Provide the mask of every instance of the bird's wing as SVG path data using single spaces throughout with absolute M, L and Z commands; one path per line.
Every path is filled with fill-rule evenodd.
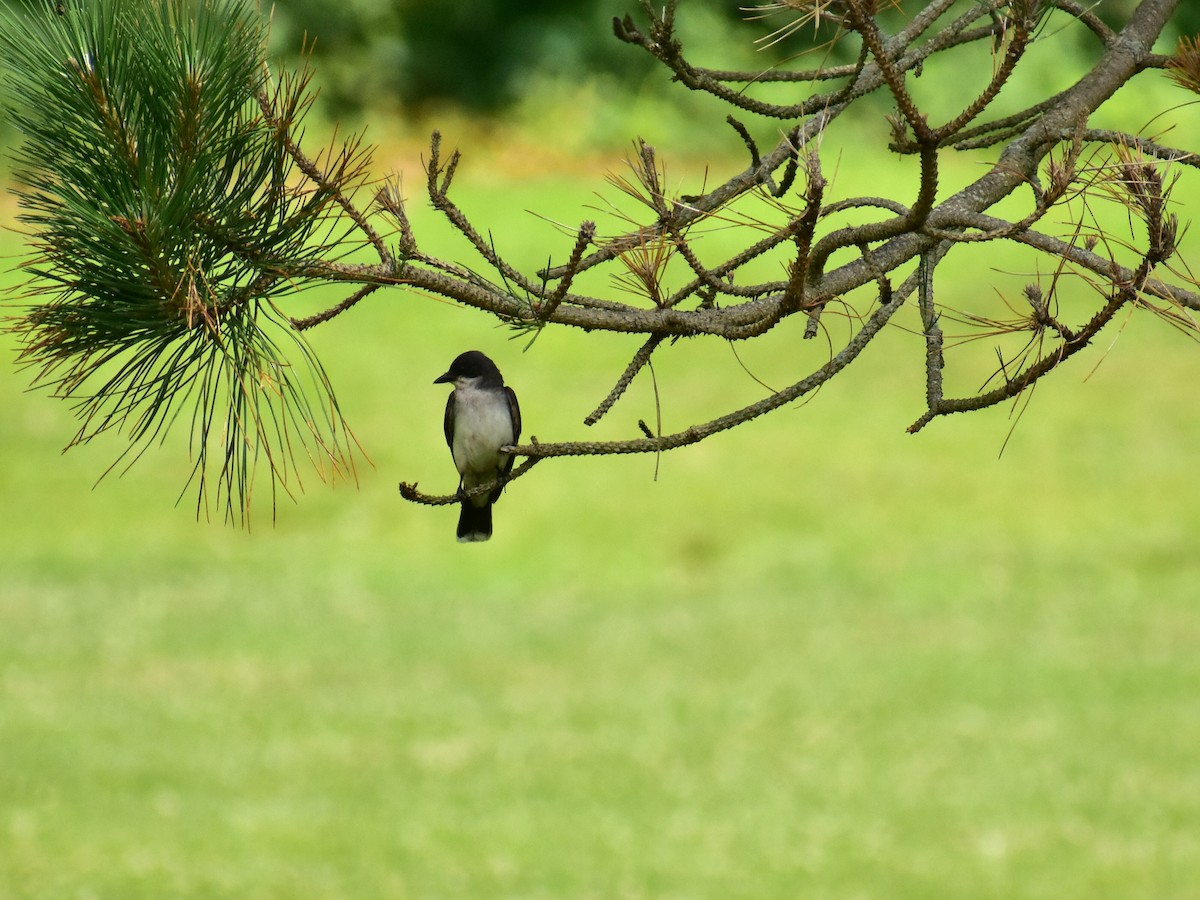
M 444 417 L 444 433 L 447 444 L 453 453 L 453 443 L 455 424 L 455 393 L 453 390 L 448 397 Z
M 521 415 L 517 398 L 515 393 L 512 388 L 506 386 L 504 389 L 508 400 L 513 430 L 513 443 L 516 444 L 519 440 L 522 428 Z
M 514 445 L 519 442 L 522 426 L 520 409 L 516 395 L 511 387 L 505 386 L 504 390 L 507 397 L 511 419 L 513 436 L 512 441 Z M 512 470 L 515 459 L 514 455 L 508 454 L 502 466 L 502 474 L 506 475 Z

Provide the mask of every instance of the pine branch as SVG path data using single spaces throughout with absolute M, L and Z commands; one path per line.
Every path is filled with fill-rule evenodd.
M 191 420 L 192 479 L 199 489 L 198 508 L 207 511 L 209 485 L 226 518 L 248 522 L 255 469 L 262 463 L 275 486 L 288 493 L 301 484 L 297 458 L 308 457 L 322 478 L 354 478 L 354 444 L 319 361 L 274 305 L 274 298 L 297 287 L 280 276 L 301 261 L 347 251 L 330 241 L 330 223 L 364 170 L 366 158 L 353 142 L 330 154 L 324 171 L 299 154 L 292 136 L 311 100 L 305 71 L 271 84 L 262 66 L 266 28 L 258 15 L 236 0 L 130 0 L 124 3 L 73 4 L 62 16 L 44 8 L 26 10 L 19 29 L 13 11 L 6 14 L 0 40 L 13 78 L 9 115 L 24 139 L 16 155 L 21 221 L 32 231 L 26 298 L 36 304 L 10 327 L 23 339 L 21 361 L 35 371 L 35 381 L 71 402 L 82 424 L 70 445 L 87 442 L 103 432 L 122 431 L 130 445 L 123 456 L 135 458 L 180 420 Z
M 1125 28 L 1114 33 L 1078 0 L 934 0 L 889 33 L 878 0 L 790 0 L 781 6 L 831 23 L 860 41 L 854 63 L 753 78 L 691 63 L 675 29 L 676 3 L 640 2 L 646 25 L 617 21 L 618 36 L 656 56 L 685 87 L 710 93 L 732 106 L 783 119 L 775 146 L 760 145 L 747 126 L 727 118 L 749 156 L 749 165 L 696 195 L 671 191 L 661 155 L 639 139 L 626 172 L 608 182 L 640 206 L 636 216 L 622 212 L 617 234 L 600 235 L 591 219 L 564 230 L 568 243 L 545 257 L 566 261 L 525 275 L 449 192 L 464 159 L 433 134 L 425 181 L 427 200 L 469 244 L 471 259 L 443 260 L 421 251 L 396 183 L 385 183 L 361 209 L 354 193 L 366 184 L 370 150 L 352 137 L 313 156 L 301 147 L 299 124 L 311 101 L 308 69 L 271 79 L 263 65 L 263 25 L 235 0 L 99 0 L 63 15 L 27 10 L 35 27 L 5 25 L 2 46 L 18 74 L 10 114 L 24 138 L 18 165 L 23 220 L 33 234 L 28 298 L 36 304 L 15 324 L 36 379 L 74 402 L 82 422 L 75 443 L 115 430 L 126 434 L 129 460 L 189 418 L 198 508 L 205 510 L 210 483 L 229 517 L 246 517 L 256 467 L 269 471 L 273 493 L 299 487 L 297 460 L 306 456 L 327 478 L 353 474 L 353 443 L 327 381 L 301 334 L 394 285 L 425 292 L 486 312 L 521 331 L 557 325 L 641 336 L 640 347 L 587 423 L 602 417 L 637 376 L 681 337 L 748 340 L 800 320 L 803 336 L 829 335 L 830 358 L 806 376 L 754 403 L 668 435 L 644 426 L 631 440 L 538 442 L 507 449 L 526 458 L 513 478 L 550 456 L 659 452 L 704 440 L 801 398 L 845 370 L 915 292 L 924 342 L 927 411 L 912 428 L 950 412 L 978 409 L 1017 395 L 1082 349 L 1123 309 L 1148 310 L 1173 326 L 1199 334 L 1200 284 L 1178 257 L 1182 232 L 1170 195 L 1180 172 L 1197 168 L 1197 154 L 1150 136 L 1092 127 L 1092 115 L 1139 72 L 1162 69 L 1186 90 L 1196 89 L 1200 55 L 1191 40 L 1167 58 L 1152 51 L 1178 0 L 1141 0 Z M 919 157 L 914 179 L 827 203 L 821 158 L 857 102 L 882 89 L 896 103 L 891 149 Z M 953 306 L 936 292 L 935 268 L 948 253 L 993 241 L 1008 241 L 1052 260 L 1053 278 L 1028 285 L 1010 315 Z M 1033 46 L 1072 18 L 1083 24 L 1096 59 L 1075 85 L 1010 115 L 981 122 Z M 990 41 L 994 66 L 955 111 L 931 121 L 915 83 L 931 58 L 960 53 Z M 943 377 L 964 344 L 995 333 L 1017 338 L 984 385 L 973 395 L 946 399 Z M 346 300 L 308 318 L 289 318 L 276 307 L 284 295 L 315 281 L 346 286 Z M 946 154 L 996 148 L 979 178 L 943 196 Z M 1099 298 L 1087 316 L 1073 319 L 1057 308 L 1056 286 L 1070 276 L 1084 281 Z M 759 82 L 813 83 L 818 92 L 796 103 L 779 105 L 752 96 Z M 627 291 L 620 300 L 582 293 L 585 273 L 604 266 Z M 746 237 L 739 248 L 713 258 L 704 234 L 729 227 Z M 1104 226 L 1092 206 L 1116 202 L 1129 227 Z M 834 353 L 831 313 L 844 312 L 850 338 Z M 425 504 L 459 500 L 401 485 L 402 496 Z M 372 252 L 376 261 L 347 260 L 358 248 Z

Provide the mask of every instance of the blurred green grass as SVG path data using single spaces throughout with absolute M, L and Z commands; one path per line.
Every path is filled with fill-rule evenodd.
M 179 440 L 92 488 L 119 448 L 115 442 L 58 453 L 74 430 L 67 408 L 24 387 L 5 337 L 0 440 L 0 749 L 0 895 L 15 897 L 827 897 L 1000 898 L 1189 897 L 1200 877 L 1200 670 L 1194 449 L 1200 442 L 1196 345 L 1150 317 L 1136 317 L 1039 388 L 1005 449 L 1010 409 L 953 417 L 906 436 L 923 398 L 920 340 L 897 328 L 812 401 L 669 456 L 547 462 L 510 489 L 496 509 L 496 539 L 468 548 L 453 542 L 454 510 L 408 506 L 396 494 L 398 480 L 451 491 L 455 475 L 439 431 L 444 389 L 430 384 L 457 352 L 475 346 L 494 356 L 520 394 L 528 432 L 545 439 L 627 435 L 654 416 L 654 396 L 643 379 L 593 432 L 580 425 L 638 345 L 637 339 L 547 330 L 528 353 L 482 315 L 395 291 L 374 297 L 313 336 L 373 466 L 362 465 L 357 489 L 311 484 L 298 504 L 282 503 L 275 526 L 261 503 L 251 534 L 193 521 L 188 499 L 172 509 L 187 467 Z M 531 269 L 571 243 L 524 209 L 576 223 L 600 177 L 508 175 L 468 155 L 458 176 L 459 202 L 493 228 L 498 246 Z M 681 343 L 656 364 L 666 430 L 761 395 L 726 348 Z M 742 353 L 754 373 L 775 384 L 812 369 L 829 350 L 786 329 Z M 993 252 L 948 272 L 942 292 L 981 291 L 980 271 L 1021 266 Z M 412 213 L 430 251 L 452 245 L 419 201 Z M 847 191 L 866 174 L 847 161 L 839 176 Z

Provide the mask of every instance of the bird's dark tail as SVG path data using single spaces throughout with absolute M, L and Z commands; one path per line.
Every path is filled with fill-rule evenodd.
M 478 542 L 487 541 L 492 536 L 492 504 L 488 503 L 482 506 L 476 506 L 469 501 L 462 501 L 457 530 L 457 538 L 459 542 Z

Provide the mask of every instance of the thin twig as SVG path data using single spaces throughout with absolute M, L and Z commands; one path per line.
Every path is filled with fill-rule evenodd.
M 652 335 L 638 350 L 610 392 L 597 408 L 584 419 L 584 424 L 590 426 L 596 424 L 608 411 L 623 394 L 638 372 L 650 359 L 653 352 L 666 337 L 662 335 Z
M 458 503 L 467 498 L 489 493 L 499 487 L 505 487 L 524 475 L 541 460 L 536 457 L 530 457 L 512 470 L 507 475 L 469 489 L 446 495 L 438 495 L 426 494 L 418 490 L 418 483 L 400 482 L 398 486 L 401 497 L 415 503 L 434 506 Z
M 290 318 L 291 324 L 298 330 L 303 331 L 328 321 L 346 311 L 384 285 L 376 283 L 365 285 L 345 300 L 330 309 L 306 318 Z

